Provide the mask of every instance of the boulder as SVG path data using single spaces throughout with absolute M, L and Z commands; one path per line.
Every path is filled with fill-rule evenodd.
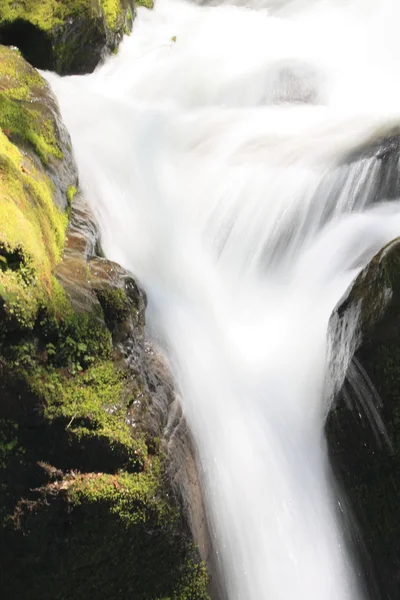
M 0 7 L 0 44 L 18 46 L 26 60 L 37 68 L 54 71 L 62 75 L 91 73 L 105 55 L 116 51 L 123 35 L 130 32 L 132 28 L 134 6 L 132 0 L 40 0 L 26 0 L 20 3 L 13 0 L 4 0 Z
M 358 347 L 343 388 L 329 417 L 327 425 L 327 435 L 332 459 L 340 485 L 344 492 L 342 507 L 348 502 L 347 525 L 351 530 L 352 543 L 360 564 L 361 577 L 373 598 L 396 600 L 400 598 L 400 354 L 400 240 L 395 240 L 376 255 L 358 277 L 338 311 L 339 317 L 357 307 L 360 312 L 360 337 Z

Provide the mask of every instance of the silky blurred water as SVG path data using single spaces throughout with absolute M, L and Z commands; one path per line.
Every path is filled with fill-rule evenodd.
M 355 277 L 377 251 L 400 233 L 400 205 L 393 197 L 389 203 L 379 193 L 380 159 L 372 156 L 349 162 L 349 153 L 390 132 L 400 124 L 400 64 L 397 38 L 400 8 L 396 0 L 297 0 L 199 4 L 178 0 L 158 0 L 153 12 L 139 7 L 132 35 L 124 40 L 119 52 L 90 76 L 61 78 L 48 73 L 72 139 L 83 189 L 99 220 L 106 254 L 133 271 L 149 296 L 148 322 L 152 332 L 169 357 L 186 416 L 198 449 L 204 491 L 223 584 L 228 600 L 356 600 L 364 597 L 363 583 L 347 551 L 327 457 L 323 428 L 334 391 L 340 387 L 355 346 L 357 311 L 348 314 L 337 336 L 328 336 L 329 316 Z

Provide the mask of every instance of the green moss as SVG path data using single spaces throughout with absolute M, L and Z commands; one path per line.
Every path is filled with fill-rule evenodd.
M 18 148 L 10 142 L 0 130 L 0 194 L 2 198 L 0 205 L 0 254 L 3 258 L 0 277 L 3 318 L 11 327 L 32 328 L 40 305 L 51 297 L 53 292 L 53 283 L 52 270 L 60 257 L 64 241 L 67 218 L 52 202 L 53 185 L 28 157 L 22 155 Z
M 112 362 L 99 360 L 84 372 L 72 374 L 50 365 L 57 348 L 42 349 L 47 335 L 42 331 L 44 340 L 21 341 L 8 346 L 1 373 L 9 372 L 4 381 L 22 381 L 29 392 L 21 395 L 27 399 L 32 392 L 42 408 L 39 422 L 28 414 L 26 422 L 0 419 L 0 479 L 8 483 L 0 491 L 3 542 L 1 560 L 4 576 L 0 581 L 1 597 L 36 600 L 64 598 L 108 600 L 121 594 L 143 600 L 209 600 L 207 592 L 208 577 L 166 487 L 163 462 L 155 443 L 146 444 L 141 435 L 133 437 L 125 421 L 127 405 L 123 392 L 127 373 L 116 369 Z M 24 566 L 24 579 L 20 578 L 12 563 L 14 556 L 19 556 Z M 88 435 L 97 443 L 92 449 L 88 444 Z M 24 412 L 28 409 L 24 399 Z
M 60 159 L 64 156 L 58 146 L 55 135 L 53 123 L 45 119 L 42 115 L 40 111 L 27 105 L 22 101 L 15 101 L 8 98 L 6 94 L 0 92 L 0 127 L 7 135 L 11 139 L 17 142 L 27 144 L 37 153 L 44 165 L 48 163 L 49 157 L 53 156 Z
M 35 0 L 25 0 L 17 3 L 13 0 L 3 0 L 0 22 L 14 22 L 15 20 L 22 19 L 34 25 L 45 32 L 49 32 L 58 26 L 64 25 L 66 20 L 72 18 L 77 17 L 91 19 L 98 17 L 103 13 L 108 26 L 113 30 L 117 27 L 119 18 L 124 11 L 121 0 L 63 0 L 63 3 L 56 0 L 43 0 L 39 3 Z
M 126 421 L 129 402 L 125 390 L 128 373 L 117 369 L 112 361 L 93 356 L 94 364 L 83 371 L 71 372 L 69 354 L 63 354 L 64 334 L 55 339 L 53 330 L 66 331 L 73 317 L 75 329 L 70 328 L 70 337 L 78 333 L 78 323 L 89 315 L 67 314 L 65 324 L 58 311 L 67 300 L 61 292 L 60 297 L 43 317 L 34 334 L 3 345 L 0 366 L 3 384 L 2 403 L 10 395 L 7 385 L 19 391 L 14 394 L 23 403 L 13 402 L 14 419 L 2 419 L 0 403 L 0 480 L 6 483 L 0 487 L 0 512 L 3 544 L 0 549 L 3 576 L 0 580 L 0 595 L 6 600 L 55 600 L 62 598 L 109 600 L 114 597 L 133 597 L 139 600 L 209 600 L 207 592 L 208 578 L 179 513 L 170 496 L 164 477 L 165 468 L 155 439 L 146 441 L 139 432 L 134 437 Z M 81 347 L 81 337 L 72 338 L 72 345 L 84 353 L 96 352 L 97 336 L 92 344 L 93 327 L 84 331 L 86 348 Z M 24 579 L 15 567 L 15 555 L 24 566 Z
M 38 4 L 36 0 L 26 0 L 19 2 L 12 0 L 5 0 L 0 11 L 0 40 L 7 44 L 18 46 L 27 60 L 36 67 L 47 70 L 54 70 L 60 74 L 78 74 L 92 72 L 107 52 L 115 52 L 123 33 L 130 33 L 132 26 L 132 12 L 129 0 L 44 0 Z M 87 53 L 88 44 L 92 52 Z
M 72 185 L 68 187 L 67 192 L 67 202 L 69 207 L 71 207 L 73 201 L 76 195 L 77 191 L 77 187 Z
M 132 308 L 125 292 L 123 289 L 107 288 L 96 290 L 96 294 L 103 310 L 105 319 L 108 326 L 112 329 L 117 323 L 121 323 L 128 318 L 132 311 Z
M 132 27 L 134 15 L 133 14 L 130 5 L 127 11 L 126 17 L 123 30 L 124 35 L 129 35 L 132 29 Z
M 0 45 L 0 92 L 6 93 L 7 97 L 17 100 L 31 100 L 34 95 L 40 95 L 41 91 L 46 88 L 46 82 L 35 69 L 23 60 L 19 51 L 15 48 L 11 49 Z
M 154 0 L 138 0 L 134 3 L 138 6 L 142 6 L 148 9 L 152 9 L 154 6 Z
M 68 489 L 68 501 L 76 506 L 101 502 L 108 504 L 110 511 L 121 519 L 125 526 L 145 523 L 150 516 L 158 525 L 162 525 L 169 521 L 172 525 L 178 520 L 178 514 L 168 503 L 162 494 L 160 462 L 159 458 L 153 458 L 147 465 L 146 470 L 137 475 L 123 472 L 114 475 L 100 474 L 83 474 L 76 477 L 72 480 L 71 485 Z
M 110 333 L 98 317 L 75 313 L 62 288 L 55 285 L 54 297 L 44 311 L 32 334 L 9 339 L 0 346 L 0 372 L 3 388 L 0 409 L 0 480 L 6 482 L 0 489 L 0 514 L 4 545 L 0 547 L 2 570 L 6 575 L 0 579 L 0 595 L 7 600 L 55 600 L 63 598 L 108 600 L 121 595 L 143 600 L 210 600 L 207 593 L 208 577 L 179 513 L 169 494 L 164 475 L 165 469 L 157 440 L 147 440 L 137 429 L 134 436 L 126 420 L 132 397 L 126 370 L 117 369 L 111 358 Z M 2 416 L 2 405 L 11 397 L 13 418 Z M 24 579 L 20 578 L 13 562 L 17 555 L 24 565 Z
M 210 598 L 207 591 L 209 582 L 209 578 L 205 564 L 194 559 L 190 558 L 186 560 L 181 578 L 176 586 L 172 595 L 172 600 L 210 600 Z M 161 600 L 167 600 L 165 599 L 158 599 Z
M 127 408 L 123 398 L 123 387 L 125 374 L 117 370 L 112 362 L 100 362 L 83 373 L 70 377 L 66 377 L 58 372 L 40 371 L 35 374 L 34 379 L 29 375 L 31 389 L 44 398 L 46 405 L 44 416 L 51 421 L 57 419 L 65 423 L 69 434 L 75 437 L 80 444 L 84 445 L 93 442 L 103 446 L 107 445 L 112 454 L 117 454 L 121 465 L 130 470 L 136 470 L 142 468 L 146 455 L 146 448 L 144 442 L 141 438 L 133 439 L 129 428 L 125 420 Z
M 122 473 L 115 475 L 109 475 L 89 473 L 75 477 L 68 486 L 67 497 L 73 507 L 106 505 L 111 514 L 115 515 L 129 534 L 136 532 L 136 538 L 141 528 L 151 529 L 154 536 L 154 548 L 139 545 L 141 556 L 132 555 L 132 568 L 137 577 L 136 590 L 139 598 L 166 600 L 170 598 L 176 600 L 208 600 L 207 588 L 208 576 L 204 565 L 195 558 L 195 548 L 191 549 L 189 540 L 176 535 L 181 524 L 178 512 L 172 507 L 165 493 L 162 481 L 162 471 L 160 459 L 154 456 L 143 473 L 135 474 Z M 153 563 L 156 555 L 160 560 L 166 561 L 165 565 Z M 151 576 L 154 572 L 158 573 L 158 582 Z M 166 536 L 170 537 L 170 542 L 166 543 Z M 171 541 L 177 545 L 172 549 Z
M 1 22 L 12 22 L 19 19 L 27 21 L 37 26 L 44 31 L 48 31 L 59 25 L 63 25 L 66 16 L 72 16 L 84 13 L 91 14 L 96 11 L 96 3 L 91 0 L 64 0 L 61 3 L 56 0 L 43 0 L 38 3 L 37 0 L 24 0 L 24 2 L 16 2 L 13 0 L 2 0 Z
M 64 0 L 60 2 L 56 0 L 43 0 L 39 3 L 35 0 L 25 0 L 17 3 L 13 0 L 3 0 L 0 21 L 8 22 L 12 22 L 18 19 L 23 19 L 35 25 L 44 31 L 50 31 L 56 26 L 64 24 L 67 17 L 81 16 L 84 15 L 89 18 L 100 15 L 100 6 L 108 25 L 112 30 L 117 26 L 118 18 L 123 12 L 121 0 L 99 0 L 99 2 L 91 0 Z
M 101 4 L 107 24 L 113 30 L 117 28 L 119 18 L 122 14 L 122 8 L 120 0 L 101 0 Z
M 132 395 L 125 394 L 126 372 L 117 369 L 112 361 L 111 335 L 100 314 L 92 313 L 76 313 L 59 282 L 53 282 L 53 297 L 42 307 L 33 332 L 35 345 L 27 337 L 13 343 L 12 336 L 4 339 L 3 366 L 8 378 L 17 381 L 40 401 L 44 420 L 50 424 L 54 422 L 64 433 L 64 437 L 77 448 L 84 448 L 89 461 L 98 462 L 96 455 L 103 460 L 103 464 L 118 465 L 129 470 L 137 470 L 143 465 L 146 455 L 146 447 L 140 434 L 134 440 L 125 419 L 128 403 L 132 401 Z
M 45 165 L 51 157 L 61 159 L 63 155 L 57 142 L 52 115 L 48 113 L 40 101 L 40 96 L 47 87 L 45 80 L 41 77 L 37 71 L 24 61 L 20 53 L 16 50 L 0 46 L 0 127 L 10 140 L 27 145 L 38 155 Z
M 208 580 L 204 567 L 198 560 L 189 538 L 182 530 L 182 525 L 176 512 L 172 509 L 161 483 L 159 461 L 155 458 L 144 473 L 110 475 L 95 473 L 70 473 L 43 487 L 37 500 L 20 502 L 16 516 L 2 532 L 8 551 L 2 564 L 7 567 L 11 556 L 16 553 L 24 565 L 24 578 L 12 577 L 13 569 L 6 569 L 9 595 L 3 596 L 8 600 L 13 594 L 21 600 L 54 600 L 58 598 L 93 599 L 106 600 L 117 597 L 132 597 L 138 600 L 209 600 L 207 589 Z M 11 524 L 21 532 L 20 536 L 15 534 Z

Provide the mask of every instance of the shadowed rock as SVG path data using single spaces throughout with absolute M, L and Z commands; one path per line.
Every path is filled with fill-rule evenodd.
M 62 75 L 91 73 L 107 53 L 115 52 L 124 34 L 129 33 L 132 27 L 134 5 L 132 0 L 67 0 L 60 2 L 53 0 L 41 0 L 39 8 L 37 0 L 27 0 L 23 3 L 4 0 L 0 7 L 0 44 L 17 46 L 27 60 L 37 68 L 54 71 Z

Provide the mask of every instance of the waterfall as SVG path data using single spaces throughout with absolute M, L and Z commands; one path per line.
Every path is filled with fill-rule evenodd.
M 46 73 L 55 91 L 72 138 L 83 189 L 100 222 L 105 253 L 134 272 L 149 296 L 148 320 L 151 331 L 168 356 L 183 403 L 183 410 L 197 447 L 208 514 L 226 597 L 232 600 L 359 600 L 367 595 L 347 548 L 326 451 L 324 427 L 334 390 L 340 386 L 354 350 L 358 312 L 349 313 L 340 335 L 328 336 L 328 324 L 332 311 L 362 268 L 380 248 L 400 234 L 400 202 L 381 185 L 379 156 L 362 151 L 368 144 L 393 132 L 400 123 L 400 85 L 397 35 L 400 11 L 398 0 L 260 0 L 201 3 L 179 0 L 158 0 L 153 11 L 139 8 L 131 37 L 125 39 L 118 53 L 89 76 L 60 78 Z

